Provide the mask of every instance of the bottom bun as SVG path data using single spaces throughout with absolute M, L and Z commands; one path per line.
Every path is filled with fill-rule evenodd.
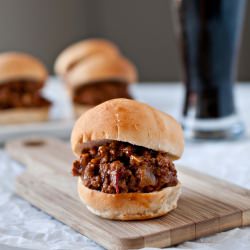
M 168 187 L 163 189 L 159 191 L 148 193 L 132 193 L 110 194 L 90 189 L 83 185 L 80 177 L 78 183 L 78 193 L 81 200 L 91 212 L 95 214 L 104 218 L 116 220 L 141 220 L 153 218 L 161 216 L 166 214 L 177 207 L 177 202 L 179 198 L 181 191 L 181 184 L 179 183 L 173 187 Z
M 49 108 L 47 107 L 44 107 L 40 108 L 17 108 L 2 110 L 0 112 L 0 124 L 10 124 L 27 123 L 38 122 L 47 121 L 49 118 Z
M 74 104 L 74 112 L 75 118 L 78 118 L 84 113 L 88 110 L 94 106 L 86 105 Z

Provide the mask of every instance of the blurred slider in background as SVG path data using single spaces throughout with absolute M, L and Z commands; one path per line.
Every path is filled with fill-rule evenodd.
M 133 63 L 123 56 L 116 45 L 109 41 L 104 39 L 86 39 L 70 46 L 60 53 L 55 63 L 55 72 L 65 83 L 69 94 L 72 100 L 76 117 L 80 115 L 89 108 L 111 99 L 118 98 L 133 98 L 129 92 L 129 84 L 137 82 L 137 71 Z
M 49 116 L 49 110 L 52 103 L 46 99 L 41 95 L 41 91 L 47 79 L 48 74 L 44 65 L 36 58 L 27 54 L 15 52 L 8 52 L 0 54 L 0 125 L 9 124 L 35 122 L 47 121 Z

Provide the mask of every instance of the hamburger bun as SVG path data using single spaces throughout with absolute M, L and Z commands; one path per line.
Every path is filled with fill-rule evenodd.
M 87 188 L 83 184 L 80 177 L 78 179 L 78 192 L 80 199 L 86 206 L 88 210 L 95 214 L 104 218 L 115 220 L 140 220 L 149 219 L 157 217 L 164 215 L 177 207 L 177 202 L 179 198 L 181 191 L 181 185 L 179 182 L 176 186 L 168 187 L 156 192 L 146 193 L 131 193 L 109 194 Z
M 72 131 L 71 140 L 72 149 L 76 156 L 80 156 L 82 149 L 91 145 L 97 145 L 102 143 L 106 140 L 113 140 L 127 142 L 137 146 L 141 146 L 158 151 L 167 152 L 172 159 L 178 159 L 182 155 L 184 147 L 184 140 L 181 126 L 177 122 L 174 118 L 146 104 L 132 100 L 120 98 L 107 101 L 89 110 L 78 119 Z
M 69 70 L 73 66 L 77 64 L 81 61 L 86 59 L 96 54 L 105 54 L 106 57 L 110 57 L 117 56 L 120 54 L 119 50 L 116 45 L 109 41 L 104 39 L 87 39 L 82 41 L 81 41 L 72 45 L 68 47 L 60 53 L 56 60 L 55 64 L 54 69 L 57 74 L 61 76 L 65 76 L 65 75 Z
M 44 65 L 39 60 L 32 56 L 24 53 L 16 52 L 8 52 L 0 54 L 0 83 L 4 83 L 9 81 L 20 80 L 33 80 L 39 82 L 45 82 L 47 78 L 48 74 L 46 69 Z
M 123 57 L 107 57 L 101 54 L 94 55 L 87 60 L 79 63 L 70 71 L 67 73 L 66 80 L 73 89 L 83 85 L 99 82 L 108 81 L 113 81 L 129 83 L 133 83 L 137 81 L 137 72 L 135 66 L 127 59 Z
M 107 141 L 112 140 L 127 142 L 134 145 L 141 146 L 151 149 L 168 153 L 171 159 L 175 159 L 179 158 L 183 151 L 184 143 L 182 130 L 179 124 L 170 116 L 153 108 L 146 104 L 131 100 L 125 99 L 114 99 L 103 103 L 89 110 L 78 119 L 73 129 L 71 137 L 71 143 L 73 152 L 79 157 L 83 149 L 96 145 L 100 145 Z M 83 185 L 81 178 L 79 176 L 78 185 L 78 193 L 81 200 L 92 213 L 105 218 L 117 220 L 139 220 L 148 219 L 164 215 L 173 209 L 177 207 L 177 202 L 179 198 L 181 190 L 181 185 L 179 181 L 176 186 L 167 187 L 160 190 L 148 193 L 141 193 L 135 192 L 112 194 L 106 193 L 89 188 Z
M 49 107 L 44 107 L 40 108 L 19 108 L 11 109 L 1 110 L 0 115 L 0 125 L 11 124 L 29 123 L 34 122 L 40 122 L 47 121 L 49 118 Z

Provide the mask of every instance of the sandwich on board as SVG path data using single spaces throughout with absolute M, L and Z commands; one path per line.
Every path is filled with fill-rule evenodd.
M 173 161 L 179 158 L 182 154 L 184 147 L 184 141 L 181 126 L 170 116 L 153 108 L 148 105 L 133 100 L 125 99 L 114 99 L 103 103 L 89 110 L 80 117 L 76 122 L 72 132 L 71 139 L 72 150 L 78 158 L 73 164 L 72 171 L 73 175 L 79 177 L 78 184 L 78 191 L 80 198 L 90 211 L 99 216 L 110 219 L 121 220 L 139 220 L 157 217 L 165 214 L 177 207 L 177 201 L 180 195 L 181 185 L 177 177 L 177 173 Z

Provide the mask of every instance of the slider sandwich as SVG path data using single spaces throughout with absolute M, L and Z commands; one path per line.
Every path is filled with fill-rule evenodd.
M 85 111 L 90 108 L 108 100 L 118 98 L 132 98 L 129 92 L 129 84 L 135 83 L 136 76 L 136 72 L 134 67 L 127 59 L 120 57 L 116 57 L 108 58 L 103 55 L 95 55 L 85 62 L 79 64 L 73 69 L 68 73 L 67 78 L 69 92 L 74 104 L 75 113 L 79 116 Z
M 162 216 L 177 207 L 177 201 L 180 195 L 181 185 L 177 177 L 177 172 L 173 161 L 179 158 L 182 154 L 184 147 L 184 142 L 182 130 L 179 124 L 170 116 L 153 108 L 148 105 L 132 100 L 120 98 L 107 101 L 89 110 L 80 117 L 75 124 L 72 132 L 71 139 L 72 150 L 78 159 L 73 163 L 72 170 L 73 176 L 78 176 L 78 192 L 81 200 L 92 213 L 105 218 L 117 220 L 142 220 Z
M 20 123 L 35 122 L 48 120 L 49 109 L 51 105 L 51 103 L 41 95 L 41 91 L 46 81 L 48 74 L 44 65 L 37 59 L 30 55 L 22 53 L 12 52 L 8 52 L 0 54 L 0 124 Z
M 90 108 L 108 100 L 116 98 L 132 98 L 129 92 L 129 84 L 137 82 L 137 72 L 135 66 L 127 59 L 121 55 L 117 47 L 109 41 L 101 39 L 89 39 L 71 46 L 61 53 L 55 63 L 55 71 L 63 78 L 66 83 L 67 88 L 72 100 L 74 109 L 77 117 Z

